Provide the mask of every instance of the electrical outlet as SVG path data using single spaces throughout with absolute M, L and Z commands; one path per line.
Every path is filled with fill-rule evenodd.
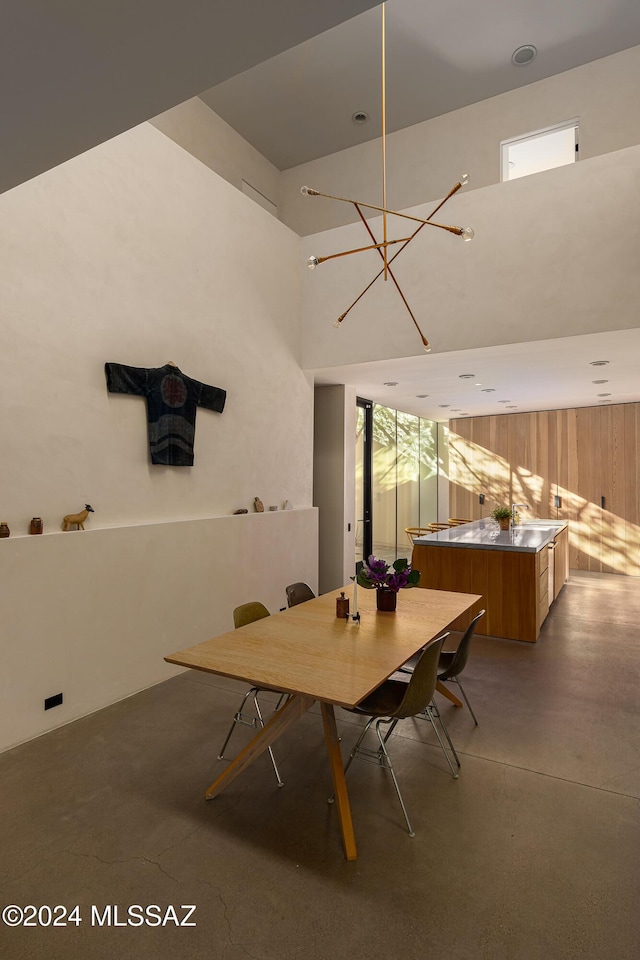
M 44 709 L 45 711 L 52 708 L 62 704 L 63 702 L 63 694 L 62 692 L 44 699 Z
M 481 493 L 480 495 L 479 493 L 479 504 L 482 505 L 484 504 L 485 500 L 485 495 Z
M 562 505 L 562 501 L 560 496 L 556 495 L 554 497 L 554 506 L 559 509 Z

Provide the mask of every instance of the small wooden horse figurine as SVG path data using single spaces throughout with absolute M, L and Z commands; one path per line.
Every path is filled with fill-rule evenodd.
M 87 518 L 90 512 L 95 512 L 90 504 L 85 504 L 85 509 L 77 514 L 66 515 L 63 519 L 62 526 L 63 531 L 69 531 L 74 524 L 78 530 L 84 530 L 84 522 Z

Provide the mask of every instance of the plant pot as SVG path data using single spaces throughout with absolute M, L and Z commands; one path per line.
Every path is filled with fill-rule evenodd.
M 377 611 L 390 612 L 395 612 L 397 600 L 397 591 L 377 589 L 376 594 Z
M 500 518 L 498 521 L 500 530 L 504 531 L 508 531 L 510 528 L 511 519 L 509 517 L 505 518 Z

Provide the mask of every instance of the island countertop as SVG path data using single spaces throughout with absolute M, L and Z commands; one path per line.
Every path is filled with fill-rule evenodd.
M 416 546 L 445 547 L 453 547 L 526 553 L 538 553 L 556 537 L 559 531 L 568 526 L 566 521 L 544 519 L 520 523 L 508 531 L 500 531 L 494 520 L 488 519 L 473 521 L 419 538 L 414 541 Z

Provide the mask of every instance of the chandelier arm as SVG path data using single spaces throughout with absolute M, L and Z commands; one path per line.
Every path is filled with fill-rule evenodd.
M 362 207 L 413 221 L 422 225 L 427 225 L 444 229 L 457 235 L 461 235 L 462 228 L 455 226 L 449 226 L 437 223 L 430 219 L 456 191 L 455 187 L 449 194 L 434 210 L 426 219 L 387 209 L 372 204 L 322 193 L 314 191 L 313 195 L 321 196 L 326 198 L 348 203 Z
M 329 260 L 345 256 L 356 253 L 363 252 L 374 249 L 378 249 L 380 253 L 380 249 L 393 244 L 404 243 L 411 239 L 411 237 L 406 238 L 401 238 L 384 242 L 344 251 L 322 257 L 317 258 L 319 264 Z
M 424 335 L 396 278 L 380 249 L 376 243 L 376 239 L 374 234 L 357 204 L 355 204 L 357 210 L 368 233 L 376 246 L 380 255 L 383 256 L 384 264 L 384 269 L 388 272 L 419 334 L 425 350 L 430 350 L 429 342 Z
M 324 198 L 352 204 L 358 204 L 362 207 L 395 216 L 421 223 L 429 222 L 421 218 L 391 210 L 380 206 L 338 196 L 328 194 L 308 188 L 308 195 L 313 196 L 319 196 Z
M 457 182 L 454 186 L 449 192 L 445 198 L 436 206 L 427 219 L 429 221 L 441 208 L 462 186 L 462 182 Z
M 339 327 L 350 311 L 368 291 L 384 272 L 384 269 L 381 269 L 360 294 L 340 317 L 335 321 L 334 326 Z M 406 247 L 411 240 L 417 235 L 425 224 L 421 223 L 411 236 L 393 256 L 390 260 L 389 264 L 393 262 Z

